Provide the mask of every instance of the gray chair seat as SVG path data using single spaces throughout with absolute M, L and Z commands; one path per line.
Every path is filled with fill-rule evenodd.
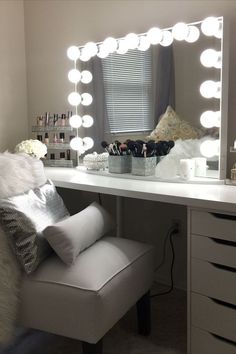
M 154 254 L 152 246 L 124 238 L 105 237 L 80 254 L 74 265 L 68 267 L 55 255 L 46 259 L 36 272 L 29 276 L 25 276 L 22 285 L 20 321 L 22 325 L 77 339 L 91 343 L 97 343 L 106 333 L 150 288 L 153 280 L 154 270 Z

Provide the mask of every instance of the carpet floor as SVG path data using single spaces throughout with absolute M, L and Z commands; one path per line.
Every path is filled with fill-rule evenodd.
M 174 290 L 170 294 L 154 297 L 152 299 L 152 332 L 150 336 L 144 337 L 137 334 L 136 325 L 137 327 L 135 308 L 130 310 L 104 337 L 104 354 L 186 354 L 187 350 L 187 330 L 186 297 L 186 292 L 178 290 Z M 0 353 L 1 354 L 82 354 L 82 347 L 79 341 L 34 330 L 29 330 L 17 339 L 15 343 Z M 157 287 L 153 292 L 158 291 Z

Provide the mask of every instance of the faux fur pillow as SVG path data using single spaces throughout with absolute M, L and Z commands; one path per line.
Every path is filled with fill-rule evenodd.
M 4 198 L 15 195 L 21 194 L 42 185 L 46 183 L 46 178 L 42 161 L 35 158 L 33 158 L 26 154 L 13 154 L 7 152 L 3 153 L 0 153 L 0 198 Z
M 184 140 L 189 139 L 197 139 L 203 137 L 203 131 L 190 125 L 187 121 L 181 120 L 174 110 L 173 110 L 171 106 L 168 106 L 166 111 L 159 122 L 156 127 L 147 139 L 153 139 L 157 141 L 162 140 L 176 140 L 180 139 Z

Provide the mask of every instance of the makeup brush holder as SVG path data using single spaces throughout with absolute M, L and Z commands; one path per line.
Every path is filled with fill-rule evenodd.
M 109 154 L 108 161 L 108 169 L 110 173 L 121 173 L 119 174 L 126 173 L 130 173 L 131 171 L 131 155 L 116 156 L 110 155 Z
M 157 162 L 157 157 L 132 157 L 132 169 L 131 173 L 134 175 L 146 176 L 150 176 L 155 174 L 155 170 Z

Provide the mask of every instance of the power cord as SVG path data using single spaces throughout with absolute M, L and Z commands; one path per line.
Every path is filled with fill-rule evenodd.
M 173 289 L 173 271 L 175 259 L 175 254 L 173 241 L 173 237 L 177 232 L 178 234 L 178 228 L 175 226 L 171 226 L 167 233 L 165 237 L 164 244 L 164 251 L 162 259 L 159 265 L 156 267 L 155 272 L 159 270 L 165 262 L 166 256 L 166 247 L 168 239 L 170 240 L 170 244 L 171 248 L 172 256 L 170 271 L 171 284 L 169 289 L 166 291 L 158 293 L 151 295 L 151 299 L 153 297 L 165 295 L 169 294 Z

